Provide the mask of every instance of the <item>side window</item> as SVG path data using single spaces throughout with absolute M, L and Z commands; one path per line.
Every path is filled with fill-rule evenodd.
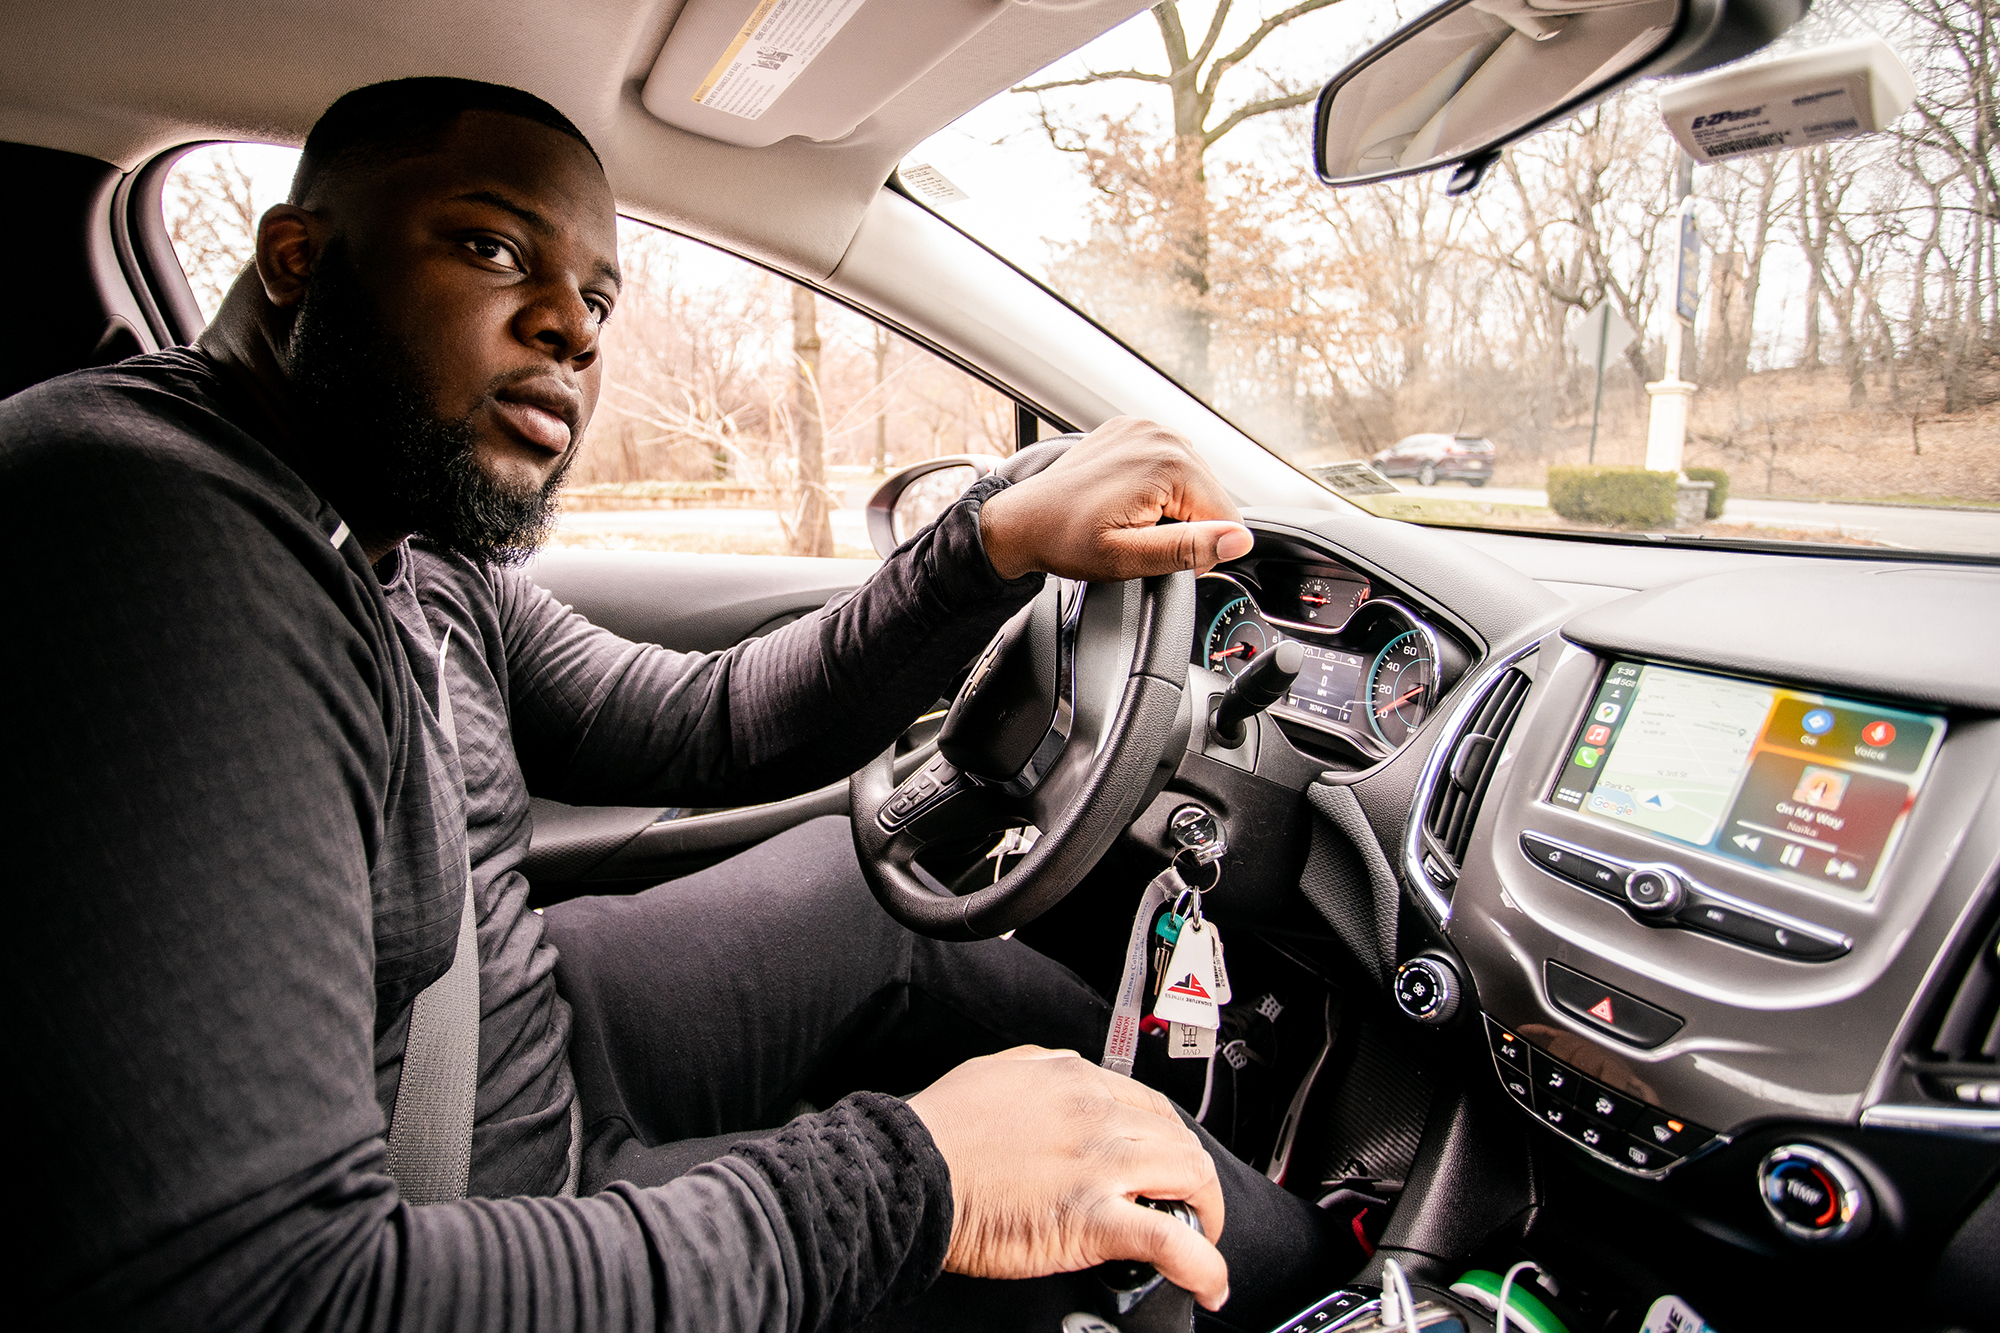
M 1022 426 L 1010 398 L 864 316 L 733 256 L 640 222 L 620 218 L 619 247 L 625 287 L 605 335 L 605 381 L 597 411 L 569 479 L 554 546 L 740 554 L 786 554 L 874 559 L 863 516 L 868 497 L 890 470 L 944 454 L 1011 454 Z M 257 219 L 288 190 L 297 150 L 233 143 L 194 149 L 177 163 L 163 194 L 165 222 L 205 317 L 213 318 L 232 282 L 250 260 Z

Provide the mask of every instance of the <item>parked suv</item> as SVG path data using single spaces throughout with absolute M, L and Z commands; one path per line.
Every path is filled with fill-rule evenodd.
M 1390 477 L 1415 477 L 1421 485 L 1430 486 L 1441 480 L 1462 480 L 1475 487 L 1484 486 L 1492 474 L 1495 446 L 1489 439 L 1471 436 L 1424 433 L 1405 437 L 1392 447 L 1377 454 L 1372 460 L 1377 470 Z

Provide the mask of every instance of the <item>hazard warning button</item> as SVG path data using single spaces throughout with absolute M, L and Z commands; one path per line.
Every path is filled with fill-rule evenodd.
M 1671 1038 L 1683 1024 L 1683 1020 L 1667 1011 L 1553 961 L 1545 962 L 1545 979 L 1550 1000 L 1557 1007 L 1597 1029 L 1637 1047 L 1650 1050 Z

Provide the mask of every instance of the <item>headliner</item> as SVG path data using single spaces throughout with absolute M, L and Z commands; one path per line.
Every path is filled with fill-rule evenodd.
M 592 0 L 586 4 L 495 7 L 466 0 L 341 0 L 339 4 L 279 5 L 241 0 L 124 0 L 75 6 L 11 0 L 0 46 L 0 138 L 98 157 L 128 169 L 175 145 L 206 139 L 249 139 L 297 145 L 321 110 L 344 91 L 370 82 L 419 74 L 459 75 L 518 86 L 545 98 L 572 118 L 597 146 L 622 210 L 817 280 L 831 274 L 883 182 L 908 150 L 959 115 L 1145 7 L 1145 0 L 992 0 L 999 16 L 839 142 L 819 143 L 795 137 L 760 150 L 728 146 L 663 124 L 642 107 L 638 93 L 685 0 Z M 871 4 L 925 4 L 927 0 L 870 0 Z

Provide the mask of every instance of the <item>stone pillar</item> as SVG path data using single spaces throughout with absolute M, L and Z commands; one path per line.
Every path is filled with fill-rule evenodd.
M 1645 468 L 1649 471 L 1681 472 L 1689 408 L 1689 398 L 1697 389 L 1696 385 L 1670 374 L 1666 379 L 1645 385 L 1651 401 Z

